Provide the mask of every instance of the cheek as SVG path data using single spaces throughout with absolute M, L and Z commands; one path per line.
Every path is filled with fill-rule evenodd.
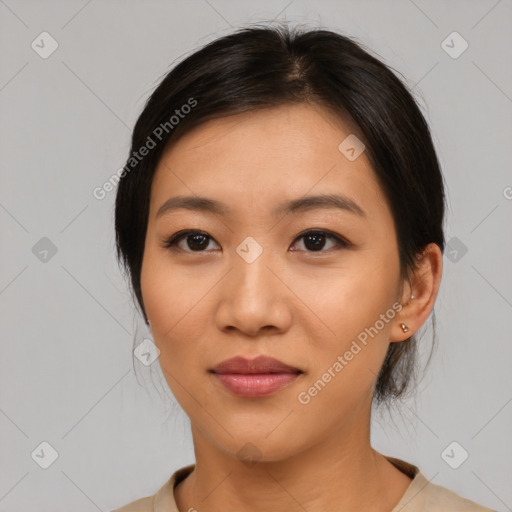
M 399 270 L 398 261 L 392 253 L 386 258 L 380 258 L 369 251 L 365 254 L 355 253 L 343 268 L 336 268 L 322 274 L 317 273 L 314 277 L 314 283 L 307 279 L 295 279 L 295 286 L 299 296 L 307 297 L 306 302 L 316 318 L 315 322 L 324 336 L 323 340 L 346 340 L 357 335 L 361 331 L 373 325 L 393 304 L 396 299 L 399 279 Z
M 194 291 L 196 288 L 183 270 L 177 271 L 163 249 L 152 247 L 146 247 L 141 270 L 141 290 L 146 311 L 152 326 L 152 330 L 161 334 L 167 333 L 172 334 L 180 319 L 193 307 L 195 295 Z
M 396 313 L 393 306 L 396 302 L 396 292 L 399 279 L 399 269 L 398 254 L 389 246 L 386 250 L 359 252 L 347 267 L 333 272 L 323 281 L 317 282 L 318 286 L 310 299 L 321 322 L 315 322 L 321 329 L 312 329 L 310 333 L 311 346 L 310 350 L 315 369 L 309 381 L 309 385 L 320 379 L 319 385 L 330 389 L 326 394 L 322 389 L 323 400 L 347 400 L 351 403 L 358 396 L 365 395 L 376 379 L 389 345 L 389 335 Z
M 160 351 L 160 363 L 165 374 L 165 367 L 172 372 L 172 361 L 181 360 L 183 351 L 180 341 L 185 339 L 180 332 L 186 319 L 186 305 L 188 301 L 184 295 L 187 288 L 184 283 L 175 277 L 171 271 L 170 266 L 165 264 L 165 259 L 148 249 L 144 255 L 141 273 L 141 290 L 146 312 L 151 325 L 151 331 L 156 345 Z
M 200 305 L 205 293 L 212 285 L 202 280 L 198 280 L 198 272 L 194 272 L 195 278 L 191 277 L 188 272 L 181 269 L 178 273 L 162 252 L 149 249 L 145 252 L 141 272 L 141 289 L 146 312 L 150 322 L 153 340 L 160 352 L 159 359 L 160 366 L 172 392 L 180 402 L 184 399 L 182 387 L 189 389 L 194 385 L 193 373 L 202 368 L 202 359 L 206 349 L 204 345 L 207 341 L 204 336 L 205 326 L 208 322 L 206 311 Z

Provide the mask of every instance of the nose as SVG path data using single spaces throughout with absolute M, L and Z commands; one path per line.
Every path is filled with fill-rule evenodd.
M 265 250 L 251 263 L 235 253 L 231 270 L 225 277 L 220 287 L 220 303 L 216 313 L 216 319 L 217 327 L 223 331 L 237 331 L 251 337 L 257 337 L 258 335 L 284 332 L 290 327 L 292 319 L 291 307 L 293 294 L 286 285 L 286 278 L 276 261 L 270 257 L 271 250 Z

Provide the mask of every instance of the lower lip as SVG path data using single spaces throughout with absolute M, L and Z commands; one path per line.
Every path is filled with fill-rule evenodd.
M 291 384 L 301 374 L 297 373 L 293 373 L 253 374 L 217 374 L 212 374 L 217 378 L 222 385 L 237 396 L 252 397 L 259 397 L 271 394 Z

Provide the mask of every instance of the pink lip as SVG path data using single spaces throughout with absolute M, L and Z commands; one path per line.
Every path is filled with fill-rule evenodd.
M 259 397 L 268 395 L 277 391 L 287 386 L 301 375 L 300 373 L 279 373 L 257 374 L 213 374 L 219 380 L 222 385 L 237 396 L 254 397 Z
M 252 360 L 251 360 L 239 356 L 226 360 L 214 367 L 211 371 L 218 374 L 232 373 L 241 374 L 272 373 L 297 373 L 302 371 L 295 367 L 290 366 L 274 358 L 266 356 L 259 356 Z
M 221 384 L 231 392 L 238 396 L 253 397 L 265 396 L 275 392 L 289 385 L 303 373 L 300 369 L 293 367 L 273 358 L 265 356 L 260 356 L 252 360 L 249 360 L 242 357 L 237 357 L 229 359 L 217 365 L 210 371 Z

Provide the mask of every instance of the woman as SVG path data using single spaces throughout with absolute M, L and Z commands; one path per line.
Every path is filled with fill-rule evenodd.
M 416 465 L 374 451 L 370 443 L 371 407 L 404 395 L 415 366 L 415 334 L 433 311 L 442 273 L 444 198 L 442 175 L 427 123 L 407 88 L 386 66 L 351 39 L 330 31 L 253 26 L 213 41 L 178 64 L 153 92 L 134 128 L 131 153 L 121 177 L 116 200 L 116 239 L 118 255 L 128 272 L 135 297 L 160 353 L 159 361 L 169 387 L 191 421 L 196 462 L 175 472 L 156 494 L 121 507 L 115 512 L 318 510 L 383 511 L 490 511 L 442 487 L 429 482 Z

